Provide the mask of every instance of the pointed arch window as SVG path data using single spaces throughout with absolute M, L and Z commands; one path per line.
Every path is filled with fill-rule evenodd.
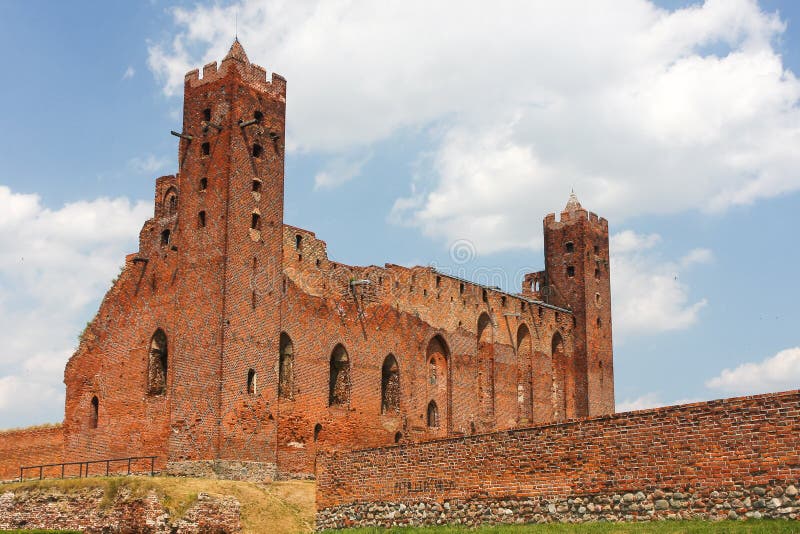
M 90 428 L 94 429 L 98 427 L 99 413 L 99 400 L 97 396 L 94 396 L 91 401 L 90 415 L 89 424 Z
M 330 361 L 329 406 L 348 406 L 350 399 L 350 364 L 349 357 L 345 349 L 342 345 L 337 345 L 332 354 Z
M 400 409 L 400 384 L 399 367 L 396 358 L 390 354 L 385 359 L 382 368 L 381 391 L 381 414 L 392 414 L 399 413 Z
M 154 334 L 150 343 L 148 357 L 148 373 L 147 392 L 151 395 L 158 395 L 166 392 L 167 382 L 168 360 L 167 338 L 163 330 L 159 328 Z
M 291 339 L 286 333 L 282 333 L 280 337 L 279 375 L 278 390 L 278 395 L 280 398 L 291 399 L 293 395 L 294 384 L 293 383 L 293 344 Z

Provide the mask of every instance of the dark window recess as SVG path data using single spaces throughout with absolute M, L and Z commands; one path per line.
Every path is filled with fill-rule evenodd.
M 393 355 L 388 355 L 385 359 L 382 368 L 381 393 L 381 413 L 386 414 L 399 413 L 400 409 L 400 386 L 399 367 L 395 358 Z
M 394 443 L 400 443 L 400 442 L 402 439 L 402 433 L 400 432 L 396 432 L 394 436 Z
M 574 277 L 575 273 L 575 267 L 573 266 L 568 266 L 566 272 L 568 277 Z
M 594 254 L 597 255 L 599 254 L 599 246 L 595 245 L 594 248 Z
M 321 433 L 322 429 L 322 425 L 318 423 L 318 424 L 315 425 L 313 432 L 313 440 L 314 442 L 318 441 L 320 433 Z
M 251 229 L 258 230 L 260 229 L 260 215 L 257 213 L 253 213 L 251 217 Z
M 208 183 L 208 179 L 204 177 L 205 178 L 201 178 L 199 182 L 199 186 L 198 190 L 202 192 L 202 191 L 206 191 Z
M 435 401 L 430 401 L 427 408 L 427 426 L 431 428 L 439 428 L 439 416 L 438 409 L 437 405 Z
M 439 288 L 441 285 L 441 276 L 436 276 L 436 288 Z
M 600 317 L 599 316 L 596 320 L 596 324 L 597 328 L 601 328 L 602 324 L 602 321 Z
M 150 343 L 148 358 L 148 376 L 147 393 L 151 395 L 157 395 L 165 393 L 167 385 L 168 359 L 167 338 L 163 330 L 159 328 L 154 334 Z
M 90 428 L 98 428 L 99 410 L 99 401 L 97 396 L 94 396 L 91 401 L 91 407 L 89 423 Z
M 263 152 L 263 148 L 262 146 L 258 144 L 254 144 L 252 148 L 252 156 L 255 158 L 259 158 L 261 157 Z
M 203 120 L 208 122 L 209 121 L 211 120 L 211 109 L 209 108 L 207 108 L 203 110 Z
M 254 369 L 249 369 L 247 376 L 247 393 L 253 396 L 256 392 L 256 374 Z
M 293 344 L 287 333 L 281 333 L 280 340 L 278 395 L 280 398 L 291 399 L 293 396 L 294 383 L 293 382 Z
M 570 241 L 570 242 L 565 243 L 565 250 L 567 253 L 571 253 L 574 252 L 574 243 Z
M 298 251 L 301 248 L 302 244 L 302 235 L 298 234 L 295 237 L 295 247 Z
M 253 115 L 253 117 L 259 124 L 263 119 L 263 113 L 260 111 L 255 111 Z
M 463 295 L 465 290 L 465 286 L 463 282 L 459 284 L 459 293 Z
M 166 229 L 161 232 L 161 241 L 160 241 L 162 246 L 168 246 L 170 242 L 170 229 Z
M 329 403 L 330 406 L 339 405 L 348 406 L 350 399 L 350 364 L 348 354 L 342 345 L 337 345 L 332 354 L 330 361 Z
M 501 299 L 501 305 L 502 307 L 506 307 L 507 304 L 507 300 L 506 296 L 502 296 Z
M 206 156 L 210 155 L 210 143 L 206 142 L 201 144 L 201 148 L 203 157 L 204 156 Z
M 260 192 L 262 187 L 262 181 L 259 179 L 253 179 L 252 184 L 252 191 L 255 192 Z
M 599 279 L 600 277 L 600 270 L 599 268 L 595 268 L 594 274 L 596 279 Z
M 201 210 L 198 214 L 198 224 L 200 228 L 204 228 L 206 225 L 206 212 Z
M 482 292 L 482 298 L 483 302 L 488 302 L 488 293 L 486 289 L 483 289 Z

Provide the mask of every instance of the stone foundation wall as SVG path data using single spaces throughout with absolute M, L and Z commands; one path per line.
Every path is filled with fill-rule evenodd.
M 112 502 L 104 502 L 104 489 L 88 489 L 72 493 L 63 493 L 51 490 L 27 490 L 14 492 L 10 491 L 0 494 L 0 529 L 44 529 L 77 530 L 88 533 L 127 532 L 168 534 L 175 533 L 233 533 L 241 531 L 239 502 L 230 496 L 220 498 L 200 493 L 196 502 L 179 519 L 171 521 L 154 491 L 143 497 L 132 498 L 128 490 L 122 490 Z
M 591 418 L 524 429 L 413 444 L 319 455 L 317 499 L 318 527 L 349 525 L 460 522 L 574 521 L 604 517 L 627 520 L 689 515 L 725 517 L 730 513 L 792 517 L 796 512 L 796 489 L 800 474 L 800 449 L 796 443 L 800 431 L 800 391 L 727 399 Z
M 363 503 L 335 507 L 321 511 L 317 516 L 317 528 L 321 530 L 363 526 L 387 527 L 450 524 L 473 526 L 481 524 L 565 522 L 576 523 L 591 521 L 617 521 L 753 519 L 767 518 L 796 519 L 800 516 L 800 500 L 796 483 L 706 492 L 694 491 L 690 488 L 683 491 L 661 491 L 574 496 L 564 499 L 491 499 L 483 500 L 403 503 L 399 502 Z
M 275 463 L 269 463 L 246 461 L 212 460 L 192 461 L 171 462 L 167 463 L 167 474 L 171 476 L 181 476 L 201 478 L 211 478 L 257 482 L 272 481 L 277 478 L 277 469 Z

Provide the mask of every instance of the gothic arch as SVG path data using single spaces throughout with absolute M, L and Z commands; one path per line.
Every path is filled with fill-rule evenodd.
M 477 323 L 477 375 L 480 417 L 485 426 L 484 431 L 493 429 L 494 425 L 495 404 L 494 385 L 494 332 L 492 321 L 488 313 L 484 312 L 479 317 Z
M 519 418 L 520 423 L 527 424 L 533 421 L 533 396 L 532 353 L 531 336 L 529 328 L 526 324 L 521 324 L 518 329 L 517 334 L 517 369 L 518 377 L 517 382 L 518 386 Z
M 337 344 L 332 352 L 330 360 L 329 402 L 329 406 L 349 406 L 351 388 L 350 379 L 350 360 L 347 352 L 343 345 Z
M 382 366 L 381 381 L 381 413 L 390 415 L 399 414 L 400 410 L 400 375 L 398 362 L 391 353 L 385 359 Z
M 174 215 L 177 211 L 178 205 L 178 193 L 176 188 L 173 186 L 169 187 L 164 196 L 163 205 L 165 214 L 168 216 Z
M 278 397 L 289 399 L 293 398 L 294 384 L 294 358 L 293 343 L 290 337 L 283 331 L 280 336 L 279 353 L 279 369 L 278 392 Z
M 167 337 L 163 329 L 158 328 L 154 333 L 151 339 L 148 350 L 147 385 L 147 392 L 151 395 L 165 394 L 167 387 L 168 363 L 168 348 Z
M 438 424 L 435 428 L 442 434 L 446 435 L 452 429 L 452 371 L 450 363 L 451 356 L 449 347 L 445 339 L 440 334 L 436 334 L 429 340 L 425 354 L 425 370 L 424 377 L 427 396 L 422 400 L 427 400 L 428 404 L 420 407 L 427 417 L 427 409 L 432 401 L 435 405 L 437 410 Z
M 562 420 L 575 417 L 575 374 L 574 363 L 567 353 L 564 342 L 563 336 L 557 331 L 553 336 L 551 344 L 552 365 L 553 373 L 553 396 L 554 420 Z

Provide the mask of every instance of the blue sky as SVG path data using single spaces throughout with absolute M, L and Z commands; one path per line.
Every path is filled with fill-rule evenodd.
M 353 264 L 435 264 L 474 279 L 487 271 L 505 273 L 500 284 L 517 291 L 520 272 L 542 268 L 541 221 L 547 212 L 561 210 L 573 186 L 584 206 L 610 219 L 617 407 L 627 409 L 798 387 L 800 380 L 800 285 L 796 282 L 800 196 L 800 5 L 791 1 L 650 2 L 641 0 L 500 3 L 487 15 L 484 3 L 262 2 L 244 0 L 234 3 L 0 2 L 0 45 L 6 50 L 0 94 L 5 105 L 0 121 L 0 330 L 0 428 L 60 420 L 63 412 L 63 366 L 127 253 L 135 250 L 139 227 L 151 215 L 154 178 L 175 171 L 176 141 L 168 132 L 180 126 L 182 73 L 222 57 L 232 41 L 237 13 L 239 36 L 252 60 L 288 78 L 288 147 L 286 165 L 286 222 L 318 232 L 335 260 Z M 453 262 L 452 246 L 467 239 L 476 256 L 466 263 Z

